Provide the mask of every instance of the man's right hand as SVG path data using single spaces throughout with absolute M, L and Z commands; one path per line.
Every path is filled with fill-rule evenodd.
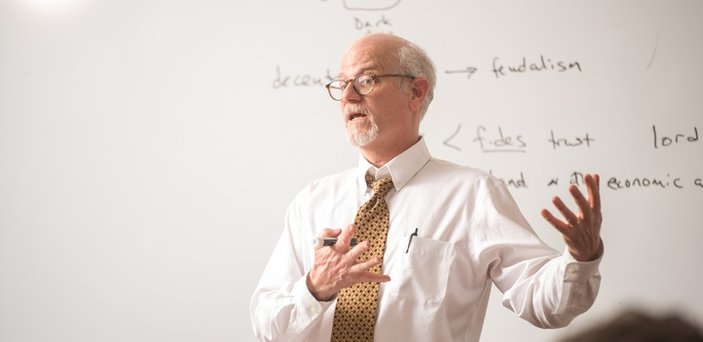
M 316 250 L 314 264 L 307 276 L 306 282 L 309 290 L 314 297 L 321 301 L 327 301 L 333 299 L 342 288 L 349 287 L 360 282 L 385 282 L 390 281 L 390 276 L 370 272 L 369 269 L 383 262 L 379 257 L 374 257 L 368 260 L 359 260 L 359 256 L 370 248 L 369 242 L 363 241 L 350 249 L 350 241 L 356 230 L 353 224 L 344 229 L 324 229 L 319 237 L 326 238 L 336 237 L 338 239 L 335 245 L 327 247 L 322 247 Z

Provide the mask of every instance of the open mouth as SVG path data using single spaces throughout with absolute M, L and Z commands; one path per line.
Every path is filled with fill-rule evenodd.
M 357 119 L 359 119 L 366 118 L 367 116 L 366 114 L 360 113 L 350 113 L 352 114 L 348 114 L 348 119 L 349 121 L 353 121 Z
M 367 108 L 364 108 L 366 107 L 360 105 L 350 104 L 351 105 L 347 105 L 344 111 L 345 112 L 347 121 L 354 121 L 360 119 L 365 119 L 367 118 L 369 113 Z

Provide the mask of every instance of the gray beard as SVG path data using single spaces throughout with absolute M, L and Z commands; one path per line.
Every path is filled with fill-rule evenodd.
M 372 142 L 377 138 L 379 132 L 379 128 L 373 121 L 370 128 L 363 133 L 356 130 L 351 131 L 347 130 L 346 136 L 348 141 L 353 145 L 357 147 L 361 147 L 368 144 Z

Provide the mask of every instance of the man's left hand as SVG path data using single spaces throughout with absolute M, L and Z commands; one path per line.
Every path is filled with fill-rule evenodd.
M 571 185 L 569 191 L 580 209 L 578 215 L 574 214 L 563 202 L 558 196 L 555 196 L 552 201 L 554 205 L 564 217 L 565 222 L 557 218 L 548 210 L 544 208 L 541 212 L 542 216 L 562 234 L 571 255 L 578 261 L 591 261 L 600 257 L 602 253 L 602 243 L 600 235 L 600 231 L 602 220 L 599 187 L 600 180 L 597 174 L 592 175 L 588 174 L 584 176 L 584 181 L 588 194 L 587 200 L 576 185 Z

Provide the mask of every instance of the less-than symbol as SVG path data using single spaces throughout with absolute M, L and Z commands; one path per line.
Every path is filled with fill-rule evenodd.
M 458 151 L 462 151 L 461 150 L 460 148 L 456 146 L 451 144 L 450 141 L 457 136 L 461 128 L 461 124 L 458 124 L 458 125 L 455 131 L 450 137 L 445 140 L 444 140 L 443 144 L 448 147 L 455 149 Z

